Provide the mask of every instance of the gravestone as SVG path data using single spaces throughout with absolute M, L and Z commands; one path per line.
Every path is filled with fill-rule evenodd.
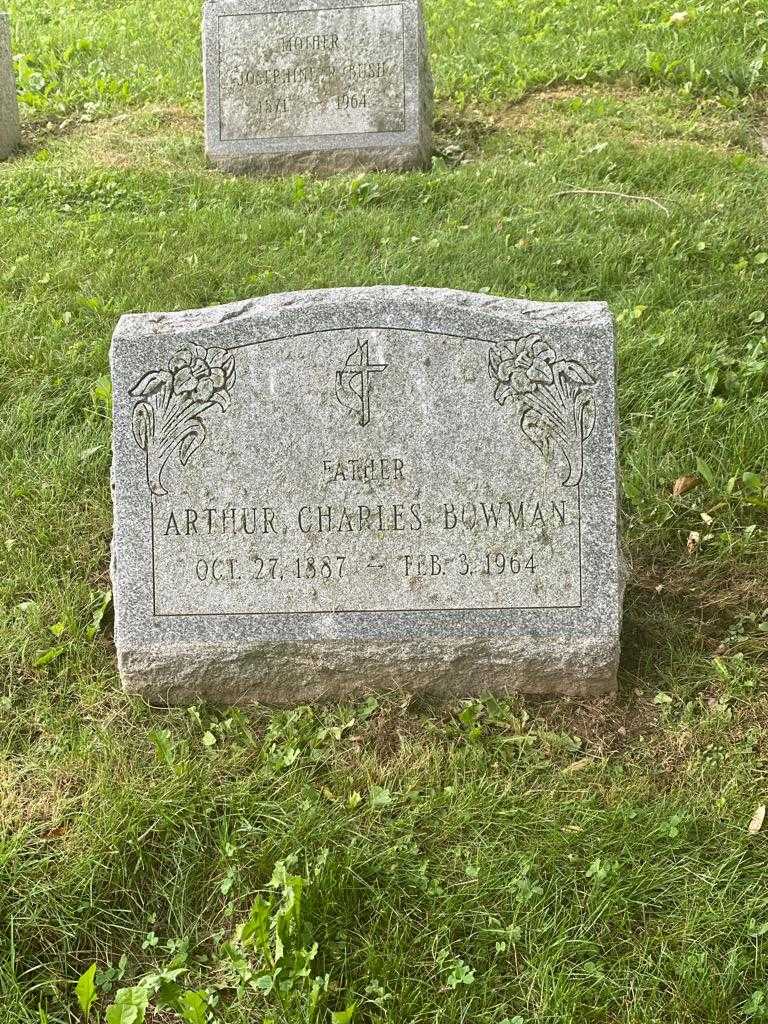
M 519 691 L 591 695 L 615 690 L 624 574 L 618 536 L 614 338 L 611 315 L 602 303 L 546 304 L 403 286 L 288 293 L 200 311 L 123 316 L 114 336 L 111 356 L 114 398 L 114 514 L 113 572 L 119 666 L 125 687 L 154 701 L 223 700 L 288 704 L 397 686 L 445 694 Z
M 348 170 L 398 170 L 430 166 L 431 152 L 432 87 L 420 0 L 210 0 L 205 4 L 203 25 L 206 114 L 206 151 L 212 163 L 226 171 L 270 174 L 311 172 L 325 174 Z
M 6 159 L 20 144 L 20 130 L 18 104 L 13 68 L 9 17 L 7 13 L 0 11 L 0 160 Z

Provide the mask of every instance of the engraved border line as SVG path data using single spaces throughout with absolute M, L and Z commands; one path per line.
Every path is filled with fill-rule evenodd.
M 516 605 L 494 606 L 479 606 L 439 608 L 430 607 L 418 608 L 337 608 L 322 610 L 296 611 L 256 612 L 251 611 L 237 612 L 202 613 L 196 612 L 158 613 L 155 618 L 222 618 L 283 617 L 344 614 L 379 614 L 383 613 L 402 614 L 417 614 L 434 613 L 443 615 L 458 612 L 481 612 L 556 611 L 564 610 L 579 611 L 583 604 L 570 604 L 568 605 L 538 605 L 524 606 Z
M 328 138 L 334 136 L 352 137 L 373 136 L 378 140 L 385 135 L 402 135 L 408 131 L 406 97 L 407 93 L 405 59 L 405 2 L 366 4 L 343 7 L 302 8 L 277 11 L 260 11 L 226 14 L 217 14 L 216 22 L 219 60 L 217 75 L 218 79 L 219 105 L 218 117 L 219 125 L 219 140 L 220 144 L 265 140 L 278 141 Z M 403 51 L 403 91 L 402 108 L 404 127 L 398 131 L 390 131 L 374 132 L 370 131 L 336 132 L 278 135 L 251 135 L 223 138 L 223 113 L 221 86 L 221 70 L 222 66 L 220 22 L 223 18 L 231 18 L 254 17 L 275 14 L 291 14 L 329 12 L 335 13 L 348 11 L 384 9 L 398 6 L 401 10 L 401 32 Z
M 150 499 L 151 514 L 153 618 L 212 618 L 298 616 L 348 614 L 390 613 L 394 614 L 427 613 L 447 614 L 455 612 L 538 611 L 579 610 L 583 608 L 583 590 L 581 484 L 576 487 L 577 495 L 579 585 L 579 600 L 577 604 L 557 605 L 532 605 L 451 607 L 447 608 L 375 608 L 357 609 L 337 608 L 324 610 L 267 612 L 261 611 L 157 613 L 156 608 L 154 514 L 154 499 Z M 291 333 L 284 335 L 228 346 L 229 351 L 320 334 L 350 331 L 398 331 L 403 333 L 424 334 L 479 342 L 483 344 L 493 344 L 489 339 L 444 331 L 392 326 L 348 326 Z
M 497 343 L 483 337 L 467 335 L 462 333 L 453 333 L 448 331 L 386 325 L 348 325 L 350 326 L 315 329 L 308 331 L 295 331 L 284 335 L 255 340 L 246 341 L 241 344 L 226 345 L 228 351 L 240 350 L 244 348 L 321 334 L 349 331 L 396 331 L 413 334 L 425 334 L 440 337 L 455 338 L 490 345 Z M 236 320 L 230 321 L 225 321 L 213 326 L 226 327 L 229 322 L 236 323 Z M 189 334 L 195 334 L 193 329 Z M 511 325 L 506 321 L 507 327 Z

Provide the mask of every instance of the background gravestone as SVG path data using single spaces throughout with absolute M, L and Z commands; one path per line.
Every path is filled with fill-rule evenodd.
M 188 313 L 123 316 L 113 338 L 115 531 L 113 568 L 119 665 L 125 687 L 155 700 L 252 700 L 288 704 L 396 684 L 445 694 L 513 691 L 597 694 L 615 689 L 623 583 L 617 523 L 616 421 L 613 319 L 601 303 L 542 304 L 432 289 L 379 287 L 294 293 Z
M 226 171 L 272 173 L 312 171 L 318 173 L 367 169 L 406 169 L 430 166 L 433 82 L 429 71 L 425 31 L 419 0 L 394 0 L 386 3 L 364 0 L 210 0 L 204 7 L 204 56 L 206 111 L 206 151 L 212 162 Z
M 9 17 L 7 13 L 0 11 L 0 160 L 7 158 L 19 146 L 20 138 L 19 113 L 12 57 Z

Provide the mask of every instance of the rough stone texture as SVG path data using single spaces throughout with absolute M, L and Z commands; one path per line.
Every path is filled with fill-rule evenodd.
M 9 18 L 7 13 L 0 11 L 0 160 L 4 160 L 13 153 L 20 143 L 20 132 L 19 115 L 15 79 L 13 69 Z
M 309 172 L 320 175 L 345 171 L 400 170 L 430 166 L 433 86 L 428 63 L 426 34 L 419 0 L 210 0 L 205 4 L 203 29 L 206 109 L 206 153 L 215 166 L 233 173 L 277 174 Z
M 113 337 L 115 523 L 113 569 L 119 666 L 125 687 L 157 703 L 212 700 L 289 704 L 397 687 L 446 695 L 517 691 L 593 695 L 615 690 L 624 572 L 618 535 L 614 339 L 611 315 L 603 303 L 543 304 L 436 289 L 376 287 L 292 293 L 198 311 L 124 316 Z

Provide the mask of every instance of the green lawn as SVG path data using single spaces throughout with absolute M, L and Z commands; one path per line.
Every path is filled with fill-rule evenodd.
M 609 0 L 426 0 L 438 94 L 437 156 L 430 174 L 239 181 L 206 169 L 203 158 L 197 1 L 11 0 L 25 121 L 25 149 L 0 174 L 0 1022 L 82 1022 L 73 984 L 95 962 L 98 992 L 90 1022 L 139 1024 L 146 992 L 148 1023 L 316 1024 L 633 1024 L 768 1021 L 768 844 L 747 828 L 757 806 L 768 802 L 768 163 L 759 136 L 768 134 L 768 8 L 753 0 L 702 2 L 669 24 L 674 4 Z M 195 307 L 282 290 L 377 283 L 444 286 L 541 299 L 605 299 L 618 317 L 625 542 L 630 562 L 620 694 L 617 700 L 476 702 L 437 707 L 396 694 L 344 709 L 236 712 L 208 707 L 159 713 L 121 695 L 110 634 L 109 338 L 122 312 Z M 269 923 L 285 942 L 279 992 L 262 979 L 276 956 Z M 646 196 L 648 201 L 562 193 L 579 188 Z M 673 482 L 690 473 L 699 486 L 673 498 Z M 104 1012 L 124 987 L 138 1005 Z

